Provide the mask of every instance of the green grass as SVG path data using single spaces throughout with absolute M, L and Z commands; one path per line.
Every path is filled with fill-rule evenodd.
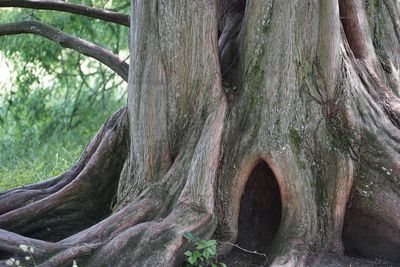
M 16 140 L 12 143 L 0 143 L 2 150 L 0 156 L 0 192 L 13 188 L 45 180 L 55 176 L 65 171 L 73 165 L 83 150 L 90 137 L 86 137 L 78 139 L 72 133 L 65 136 L 55 136 L 46 142 L 36 142 L 20 140 Z
M 53 117 L 45 113 L 46 116 L 42 116 L 35 120 L 33 119 L 29 120 L 26 115 L 16 119 L 11 116 L 3 116 L 4 120 L 0 125 L 0 192 L 17 187 L 46 180 L 68 170 L 77 160 L 84 149 L 104 122 L 113 112 L 112 110 L 117 110 L 116 106 L 121 106 L 121 103 L 116 102 L 114 106 L 110 106 L 110 110 L 101 110 L 98 106 L 94 106 L 93 110 L 82 113 L 77 117 L 81 122 L 71 129 L 62 125 L 60 117 L 56 113 Z
M 0 37 L 0 67 L 1 71 L 0 88 L 0 192 L 12 188 L 48 179 L 65 171 L 73 165 L 86 145 L 107 118 L 126 103 L 126 85 L 121 78 L 98 61 L 85 57 L 71 49 L 63 49 L 57 44 L 38 36 L 28 35 Z M 125 27 L 111 24 L 105 27 L 104 23 L 71 14 L 58 14 L 48 11 L 37 11 L 21 9 L 2 10 L 1 22 L 14 22 L 28 19 L 41 21 L 59 29 L 101 45 L 123 58 L 128 55 L 128 45 Z M 129 12 L 129 7 L 124 0 L 105 1 L 101 0 L 87 0 L 86 4 L 101 7 L 105 5 L 109 8 Z
M 62 101 L 55 95 L 47 95 L 47 91 L 43 89 L 44 96 L 37 90 L 27 91 L 26 95 L 22 95 L 21 91 L 27 90 L 22 86 L 8 98 L 0 99 L 0 192 L 13 188 L 45 180 L 68 170 L 76 161 L 84 149 L 107 118 L 123 105 L 123 100 L 118 98 L 118 94 L 111 91 L 104 95 L 108 105 L 101 103 L 102 98 L 94 99 L 92 104 L 88 100 L 92 95 L 86 92 L 80 94 L 81 102 L 75 102 L 74 99 Z M 71 111 L 75 106 L 76 111 L 72 116 Z M 11 104 L 5 105 L 12 100 Z

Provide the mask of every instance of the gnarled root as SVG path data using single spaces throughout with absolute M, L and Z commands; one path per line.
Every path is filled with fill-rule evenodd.
M 127 150 L 126 137 L 128 131 L 126 109 L 124 108 L 114 114 L 103 126 L 92 141 L 87 147 L 78 161 L 69 171 L 50 180 L 36 184 L 11 190 L 0 195 L 0 206 L 2 212 L 0 216 L 0 228 L 28 236 L 52 241 L 59 240 L 89 226 L 108 215 L 111 211 L 111 203 L 115 193 L 119 177 Z
M 100 210 L 95 207 L 106 201 L 100 196 L 115 195 L 119 176 L 122 168 L 121 163 L 117 164 L 125 154 L 126 143 L 124 143 L 126 118 L 125 110 L 121 111 L 108 121 L 100 132 L 102 139 L 93 155 L 81 172 L 71 182 L 55 193 L 30 204 L 5 213 L 0 217 L 1 227 L 8 229 L 0 232 L 0 255 L 3 260 L 12 257 L 24 261 L 25 253 L 17 247 L 22 244 L 33 247 L 35 251 L 32 255 L 40 266 L 62 266 L 72 264 L 73 259 L 77 261 L 79 266 L 172 266 L 181 260 L 186 243 L 182 236 L 184 232 L 189 231 L 206 238 L 211 236 L 216 226 L 216 221 L 213 215 L 214 201 L 213 195 L 220 148 L 220 137 L 222 132 L 225 104 L 211 111 L 201 128 L 196 124 L 194 130 L 189 133 L 188 143 L 183 147 L 169 170 L 160 179 L 151 181 L 145 189 L 125 206 L 121 206 L 105 219 L 100 216 L 84 217 Z M 84 199 L 88 199 L 88 205 L 79 205 Z M 111 198 L 109 196 L 106 208 L 110 209 Z M 11 224 L 18 218 L 24 221 Z

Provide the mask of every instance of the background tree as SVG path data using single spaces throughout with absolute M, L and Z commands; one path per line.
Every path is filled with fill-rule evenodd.
M 4 258 L 22 254 L 17 245 L 23 243 L 36 248 L 38 258 L 44 266 L 62 266 L 76 259 L 82 266 L 172 266 L 180 263 L 186 243 L 181 235 L 188 230 L 205 239 L 213 235 L 220 240 L 235 241 L 269 253 L 273 266 L 325 266 L 327 262 L 346 263 L 340 256 L 344 250 L 347 254 L 399 262 L 400 235 L 399 180 L 399 73 L 399 4 L 394 1 L 271 1 L 155 1 L 132 1 L 130 21 L 130 63 L 128 85 L 128 105 L 110 117 L 87 147 L 78 161 L 69 171 L 48 181 L 5 192 L 1 194 L 0 247 Z M 39 8 L 49 1 L 26 1 L 0 1 L 8 6 L 23 2 L 26 7 Z M 15 25 L 2 25 L 0 32 L 16 33 Z M 70 4 L 58 2 L 57 11 Z M 229 252 L 229 245 L 221 247 L 221 252 Z

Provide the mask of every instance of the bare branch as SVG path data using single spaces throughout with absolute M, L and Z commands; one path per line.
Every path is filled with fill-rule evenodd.
M 123 61 L 116 55 L 109 51 L 99 46 L 77 37 L 70 35 L 39 22 L 31 21 L 3 24 L 0 25 L 0 36 L 8 35 L 23 34 L 27 33 L 39 35 L 57 43 L 63 47 L 73 49 L 80 53 L 97 60 L 109 67 L 126 81 L 127 81 L 128 77 L 129 65 Z
M 54 10 L 76 14 L 94 18 L 115 23 L 129 27 L 129 16 L 124 14 L 112 11 L 102 9 L 94 8 L 62 1 L 40 0 L 0 0 L 0 7 L 15 7 L 36 9 L 49 10 Z

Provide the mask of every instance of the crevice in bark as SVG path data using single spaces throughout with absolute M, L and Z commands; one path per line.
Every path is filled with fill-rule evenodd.
M 281 198 L 278 183 L 272 171 L 266 162 L 262 161 L 256 165 L 256 166 L 249 177 L 241 198 L 240 209 L 238 221 L 238 233 L 236 243 L 240 246 L 253 251 L 257 251 L 265 253 L 269 253 L 273 241 L 280 225 L 281 219 Z
M 220 64 L 224 90 L 226 94 L 234 93 L 238 88 L 237 68 L 239 63 L 240 32 L 242 28 L 242 23 L 245 11 L 246 4 L 246 0 L 225 1 L 220 1 L 219 8 L 219 32 L 218 36 L 219 38 L 218 42 L 219 50 Z
M 361 24 L 360 19 L 360 14 L 361 10 L 360 1 L 346 0 L 339 0 L 339 10 L 341 22 L 342 23 L 346 38 L 353 53 L 356 58 L 360 59 L 364 59 L 368 56 L 368 51 L 367 46 L 365 42 Z

